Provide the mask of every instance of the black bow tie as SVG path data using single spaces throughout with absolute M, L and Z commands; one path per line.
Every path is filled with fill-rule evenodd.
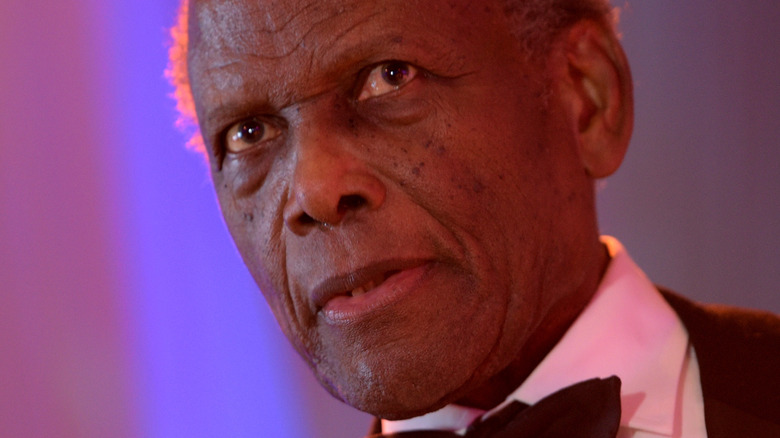
M 530 407 L 521 402 L 515 401 L 486 419 L 475 423 L 468 428 L 465 437 L 470 438 L 614 438 L 617 433 L 621 417 L 620 398 L 620 381 L 618 377 L 613 376 L 606 379 L 593 379 L 581 382 L 563 389 L 552 394 Z M 411 431 L 394 434 L 382 435 L 371 435 L 366 438 L 447 438 L 462 437 L 452 432 L 440 431 Z

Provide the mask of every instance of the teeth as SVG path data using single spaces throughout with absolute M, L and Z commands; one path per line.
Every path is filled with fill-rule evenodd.
M 363 295 L 368 291 L 374 288 L 376 285 L 374 281 L 372 281 L 362 286 L 360 286 L 351 291 L 350 296 L 355 297 L 361 296 Z

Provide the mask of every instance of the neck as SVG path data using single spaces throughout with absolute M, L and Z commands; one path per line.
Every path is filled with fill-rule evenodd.
M 506 398 L 510 394 L 527 379 L 531 373 L 560 340 L 588 304 L 595 293 L 610 261 L 607 249 L 599 242 L 597 269 L 591 270 L 595 273 L 580 285 L 570 299 L 551 308 L 547 318 L 543 319 L 538 328 L 522 347 L 515 359 L 508 366 L 485 382 L 476 389 L 457 401 L 456 404 L 486 410 L 490 410 L 502 403 Z

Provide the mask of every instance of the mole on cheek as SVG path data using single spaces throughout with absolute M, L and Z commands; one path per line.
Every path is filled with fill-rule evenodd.
M 421 172 L 421 170 L 425 165 L 425 163 L 424 162 L 420 162 L 417 166 L 414 166 L 411 170 L 412 174 L 416 176 L 419 176 Z
M 243 218 L 245 222 L 253 222 L 254 220 L 254 214 L 250 212 L 247 212 L 243 213 Z
M 428 140 L 423 144 L 423 148 L 425 149 L 429 149 L 433 148 L 434 153 L 438 155 L 443 155 L 446 151 L 446 149 L 442 146 L 434 144 L 436 143 L 432 140 Z

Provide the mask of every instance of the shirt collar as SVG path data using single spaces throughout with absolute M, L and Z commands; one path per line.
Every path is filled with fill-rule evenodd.
M 621 378 L 621 426 L 667 435 L 673 433 L 678 390 L 688 343 L 688 335 L 674 312 L 616 239 L 604 235 L 601 240 L 609 250 L 611 261 L 597 291 L 589 304 L 559 342 L 525 381 L 507 399 L 506 403 L 516 399 L 531 405 L 562 388 L 587 379 L 615 375 Z M 450 404 L 441 410 L 411 419 L 393 422 L 383 421 L 383 430 L 387 432 L 420 429 L 458 430 L 467 426 L 483 412 L 478 410 Z
M 526 380 L 509 398 L 532 404 L 559 389 L 590 378 L 616 375 L 621 378 L 621 399 L 622 411 L 621 426 L 669 435 L 673 432 L 677 395 L 688 342 L 688 335 L 678 317 L 616 239 L 606 236 L 601 241 L 607 246 L 612 260 L 593 299 L 560 341 Z

